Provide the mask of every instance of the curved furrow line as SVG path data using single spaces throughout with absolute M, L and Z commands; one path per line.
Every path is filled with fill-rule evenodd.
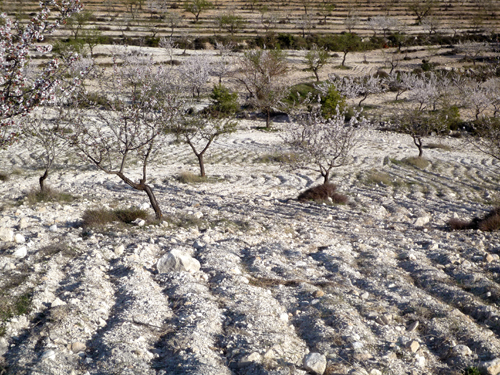
M 401 267 L 410 273 L 415 283 L 432 296 L 439 299 L 460 311 L 471 318 L 475 323 L 482 327 L 490 330 L 500 337 L 500 327 L 499 323 L 500 315 L 499 309 L 491 306 L 486 305 L 472 293 L 468 292 L 456 285 L 456 281 L 444 272 L 424 263 L 408 260 L 401 263 Z M 493 339 L 488 343 L 496 349 L 489 353 L 492 358 L 500 349 L 500 339 Z
M 92 333 L 99 329 L 100 319 L 107 319 L 110 312 L 109 306 L 111 285 L 105 277 L 106 262 L 98 251 L 90 250 L 83 255 L 67 263 L 65 270 L 67 277 L 52 275 L 52 281 L 58 281 L 57 289 L 51 292 L 46 288 L 34 294 L 35 301 L 34 306 L 38 306 L 36 300 L 40 300 L 44 306 L 51 306 L 39 315 L 35 331 L 30 333 L 25 344 L 19 346 L 15 352 L 7 356 L 8 361 L 12 361 L 9 371 L 14 370 L 14 373 L 24 373 L 25 369 L 42 373 L 51 373 L 49 358 L 57 358 L 62 365 L 59 370 L 68 373 L 80 364 L 82 359 L 78 354 L 91 346 Z M 52 258 L 56 261 L 72 255 L 73 250 L 66 249 Z
M 307 350 L 305 343 L 298 337 L 293 327 L 289 322 L 289 315 L 287 309 L 274 298 L 270 290 L 254 284 L 246 275 L 245 260 L 248 254 L 246 249 L 242 249 L 241 244 L 236 241 L 226 241 L 219 243 L 215 243 L 199 252 L 199 258 L 204 268 L 211 274 L 210 285 L 212 293 L 217 296 L 224 309 L 225 320 L 224 325 L 225 334 L 219 344 L 224 350 L 229 361 L 230 368 L 240 374 L 266 373 L 272 373 L 273 368 L 287 367 L 292 368 L 301 367 L 302 359 Z M 249 355 L 254 355 L 253 359 L 249 359 Z M 247 362 L 246 366 L 240 365 Z

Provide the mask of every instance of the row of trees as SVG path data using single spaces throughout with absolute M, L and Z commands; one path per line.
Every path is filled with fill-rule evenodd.
M 265 113 L 268 127 L 271 113 L 278 106 L 288 112 L 293 120 L 284 133 L 285 144 L 295 156 L 288 161 L 296 167 L 309 167 L 319 172 L 327 184 L 332 169 L 346 163 L 358 140 L 357 133 L 368 123 L 361 115 L 361 105 L 368 96 L 378 94 L 390 89 L 396 93 L 396 98 L 406 98 L 390 119 L 400 131 L 410 134 L 422 155 L 422 138 L 433 131 L 441 133 L 458 117 L 458 106 L 472 109 L 478 132 L 498 130 L 499 79 L 495 77 L 480 82 L 463 75 L 445 76 L 393 72 L 386 77 L 373 74 L 362 78 L 332 77 L 326 82 L 315 87 L 319 92 L 284 108 L 283 99 L 287 93 L 286 76 L 288 69 L 285 55 L 279 50 L 248 51 L 237 61 L 231 59 L 227 48 L 220 46 L 220 61 L 212 66 L 194 54 L 182 66 L 155 64 L 151 59 L 127 55 L 115 56 L 112 71 L 101 70 L 89 59 L 78 59 L 73 55 L 61 65 L 55 60 L 52 69 L 32 70 L 25 62 L 28 52 L 16 44 L 24 34 L 13 35 L 13 23 L 5 22 L 0 31 L 9 38 L 2 38 L 2 78 L 2 146 L 12 141 L 13 133 L 22 132 L 28 143 L 38 142 L 45 150 L 46 161 L 44 175 L 39 179 L 42 191 L 50 168 L 64 144 L 74 147 L 83 158 L 107 174 L 115 175 L 131 187 L 146 193 L 158 219 L 163 215 L 148 180 L 148 166 L 159 150 L 172 142 L 186 142 L 199 160 L 201 176 L 205 174 L 203 156 L 217 137 L 234 131 L 236 125 L 233 115 L 237 108 L 236 96 L 220 84 L 212 90 L 211 105 L 201 113 L 190 111 L 192 96 L 197 96 L 210 77 L 216 75 L 220 82 L 231 71 L 237 71 L 238 80 L 247 91 L 249 103 Z M 315 49 L 308 54 L 309 68 L 317 75 L 322 50 Z M 141 176 L 135 181 L 131 176 L 130 165 L 133 160 L 141 165 Z M 28 50 L 44 35 L 35 33 L 36 37 L 24 41 Z M 480 148 L 491 150 L 496 138 L 492 134 Z M 346 99 L 358 99 L 358 110 L 349 109 Z M 96 81 L 99 89 L 87 90 L 86 80 Z M 21 117 L 37 106 L 43 109 L 29 117 Z M 166 39 L 163 44 L 171 54 L 172 43 Z

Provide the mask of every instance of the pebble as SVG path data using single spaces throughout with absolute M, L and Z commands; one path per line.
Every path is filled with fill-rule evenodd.
M 123 245 L 119 245 L 115 247 L 114 250 L 115 255 L 119 256 L 123 254 L 125 249 L 125 246 Z
M 412 353 L 416 353 L 420 347 L 420 345 L 418 341 L 412 340 L 407 345 L 407 346 L 410 350 Z
M 465 345 L 459 344 L 460 345 L 455 345 L 452 349 L 453 354 L 460 356 L 467 356 L 472 355 L 472 351 L 469 347 Z
M 16 234 L 15 234 L 14 238 L 14 242 L 19 243 L 17 244 L 25 243 L 26 240 L 24 236 L 18 233 Z
M 0 228 L 0 241 L 6 242 L 10 242 L 14 241 L 14 233 L 12 229 L 8 228 Z
M 58 230 L 58 228 L 56 224 L 54 224 L 50 226 L 49 229 L 51 232 L 57 232 Z
M 313 352 L 314 353 L 310 353 L 305 356 L 303 362 L 304 368 L 308 371 L 321 375 L 325 372 L 327 363 L 326 357 L 322 354 Z
M 313 294 L 313 295 L 315 298 L 319 298 L 323 297 L 325 293 L 321 290 L 316 290 Z
M 487 263 L 491 263 L 495 261 L 498 261 L 500 257 L 499 256 L 498 254 L 487 254 L 484 258 L 484 259 Z
M 409 325 L 407 329 L 408 332 L 414 332 L 419 326 L 419 322 L 417 321 L 415 321 Z
M 19 258 L 23 258 L 27 256 L 27 248 L 26 246 L 22 246 L 17 249 L 16 250 L 13 254 L 14 257 Z
M 258 353 L 254 352 L 241 358 L 241 359 L 238 364 L 240 368 L 241 367 L 247 366 L 253 363 L 260 363 L 262 359 L 261 355 Z
M 73 342 L 71 345 L 71 350 L 75 353 L 77 353 L 82 352 L 86 350 L 86 346 L 84 343 L 78 342 Z
M 44 352 L 41 357 L 40 357 L 42 361 L 49 360 L 55 360 L 56 354 L 57 353 L 53 350 L 48 350 Z

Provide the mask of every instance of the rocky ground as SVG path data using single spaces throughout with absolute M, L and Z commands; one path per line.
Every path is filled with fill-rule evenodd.
M 241 122 L 239 132 L 217 142 L 208 160 L 207 171 L 213 180 L 198 184 L 183 184 L 174 178 L 182 171 L 197 171 L 194 157 L 185 146 L 169 146 L 151 167 L 152 184 L 168 222 L 160 225 L 112 225 L 91 231 L 80 226 L 83 211 L 90 208 L 148 207 L 147 195 L 124 186 L 118 179 L 82 165 L 74 165 L 71 155 L 61 162 L 48 180 L 52 187 L 77 197 L 70 203 L 27 203 L 26 193 L 37 185 L 39 153 L 18 145 L 0 153 L 3 170 L 13 172 L 8 181 L 0 182 L 1 209 L 0 216 L 0 303 L 3 313 L 0 329 L 0 374 L 315 374 L 461 374 L 482 368 L 488 374 L 500 374 L 500 235 L 478 231 L 449 232 L 445 222 L 452 217 L 468 219 L 485 214 L 498 197 L 498 164 L 456 139 L 430 140 L 450 147 L 424 150 L 430 164 L 422 169 L 400 162 L 404 157 L 417 155 L 408 136 L 372 130 L 367 131 L 351 165 L 338 169 L 333 180 L 349 199 L 347 206 L 297 202 L 296 195 L 305 188 L 320 181 L 314 172 L 285 170 L 270 158 L 280 141 L 280 132 L 267 133 L 251 128 L 256 124 Z M 157 272 L 157 261 L 173 249 L 194 258 L 192 271 Z

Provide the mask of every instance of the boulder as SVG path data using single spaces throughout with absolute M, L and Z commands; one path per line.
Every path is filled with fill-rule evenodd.
M 157 263 L 157 269 L 159 273 L 166 273 L 174 271 L 179 271 L 194 272 L 199 271 L 201 266 L 198 260 L 185 253 L 180 250 L 174 249 L 169 252 L 159 259 Z

